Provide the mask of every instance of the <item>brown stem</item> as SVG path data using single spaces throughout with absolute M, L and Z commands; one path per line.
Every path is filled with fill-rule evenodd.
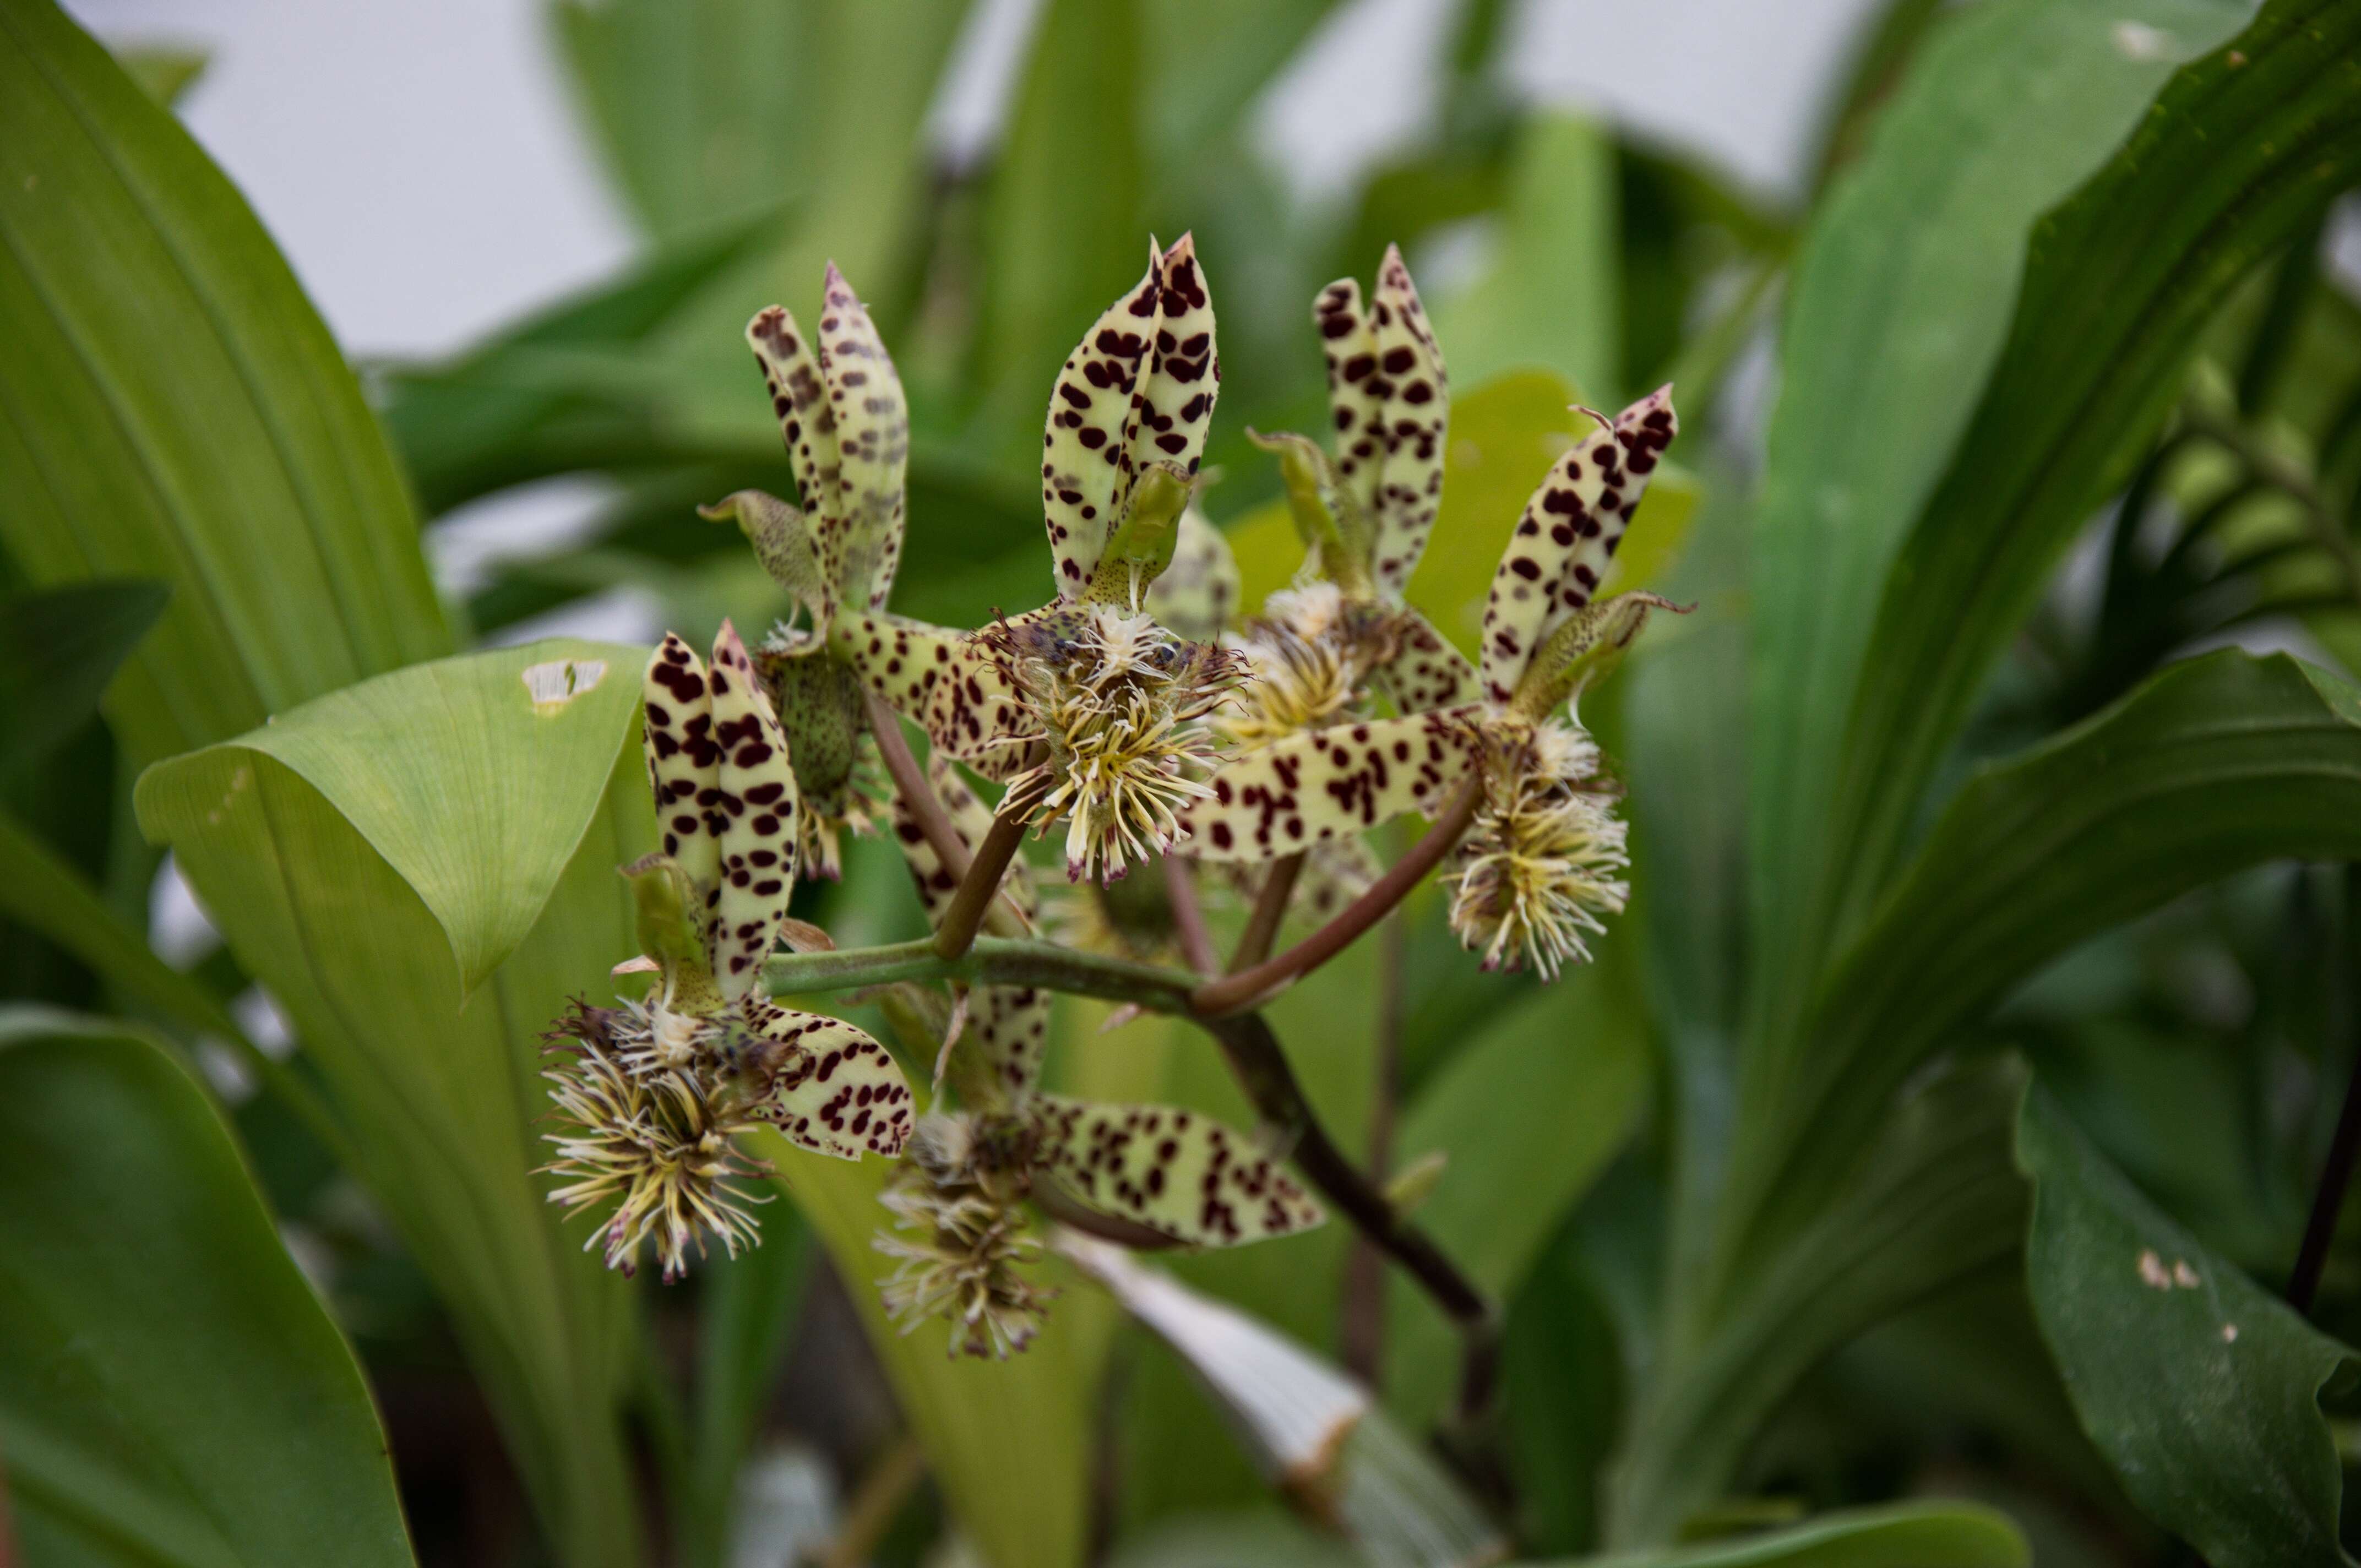
M 906 809 L 943 866 L 963 885 L 971 872 L 973 856 L 906 743 L 898 717 L 873 691 L 862 687 L 871 727 L 881 757 Z M 1004 894 L 1000 903 L 992 908 L 989 922 L 996 934 L 1014 938 L 1030 935 L 1032 927 L 1012 897 Z M 963 948 L 946 956 L 957 957 Z
M 1353 942 L 1394 907 L 1455 847 L 1466 829 L 1482 798 L 1481 776 L 1471 778 L 1426 835 L 1367 891 L 1333 919 L 1288 951 L 1246 970 L 1202 985 L 1191 996 L 1191 1010 L 1202 1016 L 1219 1017 L 1260 1005 Z
M 1168 902 L 1172 914 L 1175 935 L 1185 961 L 1201 975 L 1211 976 L 1218 971 L 1219 962 L 1206 925 L 1191 863 L 1170 854 L 1163 861 Z
M 1376 1071 L 1365 1168 L 1371 1183 L 1383 1184 L 1391 1163 L 1400 1071 L 1400 1025 L 1403 1003 L 1402 969 L 1407 958 L 1406 927 L 1398 909 L 1382 925 Z M 1385 1259 L 1366 1236 L 1356 1236 L 1345 1264 L 1339 1332 L 1340 1358 L 1345 1367 L 1369 1387 L 1378 1387 L 1382 1376 L 1386 1319 Z
M 1002 882 L 1021 844 L 1027 826 L 1022 815 L 1005 809 L 994 817 L 944 912 L 934 938 L 934 949 L 945 959 L 960 959 L 972 947 L 992 907 Z
M 1331 1141 L 1310 1105 L 1269 1025 L 1257 1013 L 1197 1020 L 1214 1036 L 1234 1073 L 1262 1117 L 1292 1141 L 1291 1161 L 1369 1242 L 1408 1270 L 1461 1332 L 1465 1342 L 1458 1411 L 1464 1420 L 1473 1424 L 1490 1404 L 1498 1361 L 1499 1321 L 1490 1300 L 1427 1235 L 1398 1214 L 1389 1201 Z
M 1233 975 L 1265 962 L 1275 944 L 1304 862 L 1305 855 L 1300 851 L 1272 861 L 1227 970 Z

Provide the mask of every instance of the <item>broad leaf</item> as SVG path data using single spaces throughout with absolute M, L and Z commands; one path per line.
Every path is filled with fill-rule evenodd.
M 637 1560 L 633 1503 L 618 1418 L 633 1343 L 628 1292 L 548 1206 L 540 1034 L 572 998 L 611 995 L 609 968 L 637 952 L 627 888 L 614 870 L 650 849 L 654 830 L 642 761 L 626 740 L 637 693 L 637 652 L 574 642 L 504 651 L 383 678 L 296 714 L 258 734 L 151 769 L 137 794 L 142 826 L 174 854 L 244 970 L 266 986 L 288 1015 L 350 1133 L 357 1172 L 439 1291 L 562 1563 L 620 1567 Z M 613 667 L 595 686 L 545 714 L 535 709 L 524 672 L 603 658 Z M 470 992 L 455 954 L 484 960 L 514 948 Z M 427 884 L 414 887 L 363 828 L 371 828 Z M 554 866 L 559 874 L 535 897 L 527 885 Z M 548 704 L 559 704 L 562 683 L 545 676 Z
M 1833 812 L 1847 927 L 1867 907 L 1896 857 L 1925 789 L 1995 661 L 2094 509 L 2126 479 L 2181 383 L 2200 331 L 2256 263 L 2310 230 L 2331 199 L 2361 178 L 2361 93 L 2355 92 L 2354 61 L 2361 47 L 2361 5 L 2347 0 L 2277 0 L 2230 47 L 2181 71 L 2104 171 L 2035 229 L 2011 337 L 1965 436 L 1894 566 L 1867 651 Z
M 163 584 L 146 580 L 117 580 L 32 593 L 0 595 L 0 775 L 41 755 L 96 713 L 101 696 L 118 667 L 161 612 L 170 593 Z
M 222 1115 L 195 1080 L 159 1044 L 115 1025 L 31 1010 L 0 1013 L 0 1436 L 16 1530 L 27 1561 L 143 1568 L 306 1568 L 325 1562 L 390 1568 L 412 1563 L 382 1431 L 353 1355 L 284 1248 Z
M 1737 1150 L 1730 1220 L 1759 1255 L 1827 1190 L 1896 1087 L 1956 1031 L 2042 965 L 2112 926 L 2249 865 L 2282 858 L 2361 859 L 2361 691 L 2285 654 L 2261 659 L 2229 650 L 2171 667 L 2123 703 L 2026 755 L 1981 772 L 1961 790 L 1861 938 L 1832 970 L 1814 1015 L 1812 1062 L 1748 1118 L 1759 1139 Z
M 949 1330 L 939 1320 L 926 1320 L 906 1334 L 886 1319 L 875 1284 L 892 1269 L 872 1243 L 891 1216 L 877 1200 L 892 1168 L 884 1160 L 845 1163 L 806 1152 L 766 1132 L 755 1145 L 828 1250 L 963 1538 L 991 1568 L 1071 1568 L 1083 1561 L 1098 1380 L 1115 1316 L 1094 1291 L 1067 1289 L 1054 1304 L 1046 1328 L 1027 1350 L 1004 1363 L 948 1355 Z
M 2351 1387 L 2361 1365 L 2355 1351 L 2312 1328 L 2295 1311 L 2208 1249 L 2149 1201 L 2092 1145 L 2038 1083 L 2027 1092 L 2018 1128 L 2018 1162 L 2037 1189 L 2025 1264 L 2037 1314 L 2082 1423 L 2140 1508 L 2219 1568 L 2353 1562 L 2339 1542 L 2342 1478 L 2338 1445 L 2318 1404 L 2326 1390 Z
M 0 400 L 10 411 L 0 436 L 0 539 L 27 576 L 43 586 L 125 575 L 162 578 L 172 601 L 115 687 L 110 714 L 133 757 L 147 762 L 236 734 L 311 696 L 451 648 L 398 468 L 336 346 L 245 203 L 169 113 L 148 97 L 100 48 L 43 0 L 0 11 Z
M 1801 1525 L 1721 1542 L 1710 1542 L 1671 1551 L 1624 1554 L 1581 1560 L 1581 1568 L 2027 1568 L 2033 1559 L 2027 1542 L 2006 1516 L 1987 1508 L 1963 1503 L 1911 1503 L 1835 1512 Z
M 2000 356 L 2023 265 L 2024 236 L 2037 217 L 2084 181 L 2136 125 L 2175 63 L 2217 45 L 2245 21 L 2250 7 L 2224 0 L 2004 0 L 1953 13 L 1927 45 L 1872 133 L 1865 153 L 1831 192 L 1804 246 L 1786 304 L 1779 402 L 1771 423 L 1754 538 L 1752 863 L 1757 1024 L 1792 1025 L 1807 993 L 1825 934 L 1823 872 L 1840 823 L 1829 804 L 1844 729 L 1865 664 L 1872 619 L 1905 534 L 1937 485 L 1973 408 L 1968 395 Z
M 1145 138 L 1155 159 L 1160 184 L 1183 187 L 1234 173 L 1213 157 L 1212 149 L 1236 127 L 1265 84 L 1280 72 L 1336 4 L 1336 0 L 1145 0 L 1139 10 L 1149 40 L 1186 39 L 1186 47 L 1151 47 L 1140 60 Z
M 608 775 L 631 733 L 639 698 L 640 650 L 618 645 L 558 640 L 415 666 L 323 696 L 243 737 L 161 765 L 141 787 L 143 818 L 170 794 L 185 804 L 213 783 L 236 792 L 247 754 L 269 756 L 308 783 L 422 898 L 447 936 L 463 991 L 472 990 L 524 940 L 599 808 Z

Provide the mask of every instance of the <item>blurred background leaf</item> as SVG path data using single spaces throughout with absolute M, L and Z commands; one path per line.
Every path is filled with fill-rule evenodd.
M 228 1128 L 201 1086 L 155 1042 L 112 1023 L 16 1006 L 0 1011 L 0 1431 L 16 1541 L 29 1563 L 308 1565 L 328 1561 L 390 1568 L 412 1562 L 381 1430 L 353 1355 L 281 1244 Z

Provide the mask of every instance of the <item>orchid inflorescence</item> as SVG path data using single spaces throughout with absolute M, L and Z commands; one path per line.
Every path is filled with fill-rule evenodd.
M 1326 356 L 1333 436 L 1255 435 L 1277 458 L 1306 559 L 1295 581 L 1239 623 L 1237 567 L 1194 501 L 1220 379 L 1213 308 L 1192 241 L 1185 236 L 1089 329 L 1052 387 L 1039 471 L 1054 597 L 971 631 L 926 624 L 886 609 L 906 532 L 908 402 L 865 308 L 831 265 L 815 331 L 774 306 L 747 329 L 780 421 L 802 505 L 742 491 L 707 512 L 736 521 L 799 613 L 749 652 L 726 624 L 708 667 L 670 636 L 649 665 L 646 740 L 664 850 L 631 868 L 653 994 L 614 1010 L 580 1007 L 557 1027 L 558 1202 L 615 1208 L 599 1234 L 618 1267 L 652 1239 L 669 1278 L 708 1235 L 732 1252 L 756 1236 L 744 1184 L 761 1169 L 732 1140 L 761 1124 L 818 1153 L 903 1157 L 887 1191 L 888 1310 L 906 1322 L 949 1318 L 951 1353 L 1007 1355 L 1038 1332 L 1049 1293 L 1032 1282 L 1031 1205 L 1129 1237 L 1219 1246 L 1290 1234 L 1323 1217 L 1272 1142 L 1174 1106 L 1095 1104 L 1039 1088 L 1051 993 L 1037 987 L 976 984 L 948 1013 L 935 1108 L 923 1117 L 886 1048 L 843 1021 L 780 1010 L 760 990 L 796 875 L 836 876 L 840 836 L 890 824 L 932 921 L 963 947 L 982 901 L 1029 933 L 1042 915 L 1025 861 L 990 857 L 987 836 L 1062 827 L 1065 869 L 1082 913 L 1061 925 L 1131 959 L 1163 956 L 1167 859 L 1245 895 L 1283 861 L 1298 913 L 1324 914 L 1376 880 L 1368 830 L 1411 812 L 1464 825 L 1445 871 L 1451 927 L 1490 968 L 1559 972 L 1629 898 L 1618 792 L 1570 706 L 1665 602 L 1641 592 L 1598 598 L 1616 549 L 1676 427 L 1668 387 L 1596 423 L 1554 464 L 1524 510 L 1495 575 L 1473 663 L 1405 596 L 1440 514 L 1450 401 L 1442 355 L 1400 253 L 1389 249 L 1368 302 L 1350 280 L 1321 291 L 1312 313 Z M 896 790 L 881 784 L 873 702 L 915 724 L 930 744 L 922 772 L 902 753 Z M 962 872 L 994 887 L 957 914 Z M 947 831 L 974 864 L 946 864 Z

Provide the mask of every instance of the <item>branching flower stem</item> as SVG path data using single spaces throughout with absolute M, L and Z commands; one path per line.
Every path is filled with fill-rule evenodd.
M 1233 974 L 1253 969 L 1268 959 L 1276 941 L 1304 863 L 1305 854 L 1299 852 L 1272 861 L 1227 970 Z
M 1189 966 L 1206 977 L 1217 973 L 1221 966 L 1206 925 L 1191 863 L 1178 857 L 1167 856 L 1164 861 L 1167 897 L 1172 915 L 1176 940 Z
M 1462 1332 L 1466 1342 L 1461 1394 L 1462 1413 L 1471 1419 L 1490 1401 L 1498 1350 L 1498 1319 L 1488 1297 L 1426 1234 L 1400 1216 L 1381 1190 L 1337 1148 L 1314 1113 L 1268 1023 L 1251 1010 L 1209 1017 L 1191 1005 L 1199 978 L 1177 970 L 1080 951 L 1046 941 L 979 937 L 959 957 L 946 958 L 929 938 L 873 948 L 780 955 L 770 959 L 764 979 L 772 994 L 785 996 L 857 989 L 894 982 L 957 980 L 974 985 L 1032 986 L 1138 1005 L 1145 1010 L 1188 1018 L 1213 1036 L 1257 1111 L 1290 1145 L 1296 1167 L 1369 1241 L 1407 1270 Z
M 1482 782 L 1472 777 L 1421 840 L 1352 904 L 1305 939 L 1275 958 L 1200 986 L 1191 1000 L 1192 1011 L 1201 1017 L 1219 1017 L 1258 1006 L 1354 942 L 1402 901 L 1409 892 L 1453 850 L 1466 832 L 1482 798 Z
M 862 692 L 875 744 L 897 792 L 942 865 L 964 885 L 969 879 L 973 859 L 908 747 L 896 715 L 873 691 Z M 1031 927 L 1012 899 L 1004 894 L 983 916 L 982 923 L 999 936 L 1014 938 L 1031 935 Z
M 954 959 L 969 950 L 986 921 L 987 914 L 996 908 L 995 894 L 1020 846 L 1027 827 L 1023 814 L 1005 808 L 993 821 L 946 908 L 932 941 L 937 953 Z

